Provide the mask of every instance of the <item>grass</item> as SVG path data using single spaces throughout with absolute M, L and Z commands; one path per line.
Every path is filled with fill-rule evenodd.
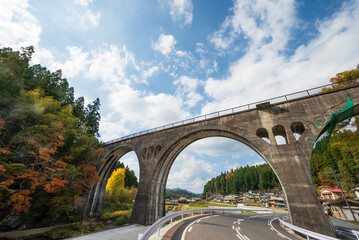
M 44 234 L 44 238 L 45 237 L 52 239 L 62 239 L 74 236 L 77 236 L 92 232 L 93 231 L 97 231 L 102 229 L 106 227 L 105 226 L 103 222 L 93 222 L 91 223 L 86 223 L 88 224 L 81 223 L 77 223 L 70 226 L 65 227 L 61 228 L 58 228 Z
M 215 203 L 208 203 L 209 206 L 224 207 L 236 207 L 236 205 L 221 204 Z
M 207 208 L 209 206 L 201 205 L 190 205 L 188 209 L 188 210 L 199 209 Z
M 174 206 L 175 205 L 165 205 L 165 212 L 167 212 L 173 210 Z

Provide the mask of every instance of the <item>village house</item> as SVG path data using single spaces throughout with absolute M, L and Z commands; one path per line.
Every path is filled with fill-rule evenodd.
M 334 202 L 330 202 L 326 205 L 329 207 L 330 212 L 333 217 L 339 218 L 345 220 L 354 221 L 358 221 L 359 219 L 359 201 L 351 199 L 347 199 L 348 203 L 350 206 L 353 213 L 352 215 L 344 199 L 341 200 L 333 201 Z M 354 213 L 354 217 L 357 219 L 352 218 Z
M 334 188 L 322 188 L 319 193 L 320 196 L 319 199 L 322 202 L 329 202 L 339 200 L 337 199 L 342 198 L 342 194 L 340 189 Z M 347 191 L 343 191 L 344 193 Z
M 269 198 L 269 205 L 270 207 L 285 208 L 286 206 L 286 205 L 285 201 L 283 197 L 275 197 L 273 196 Z

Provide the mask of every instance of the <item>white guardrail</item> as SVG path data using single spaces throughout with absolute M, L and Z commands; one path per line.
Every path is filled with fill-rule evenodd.
M 159 229 L 167 222 L 173 223 L 172 222 L 172 220 L 177 217 L 182 216 L 182 220 L 184 216 L 185 215 L 192 214 L 192 217 L 194 213 L 199 213 L 203 214 L 205 212 L 211 212 L 209 213 L 218 212 L 239 212 L 237 213 L 246 212 L 267 213 L 273 213 L 273 211 L 272 210 L 262 209 L 257 209 L 253 208 L 249 209 L 245 208 L 236 208 L 226 207 L 224 208 L 208 208 L 198 209 L 188 210 L 177 212 L 172 213 L 165 216 L 158 220 L 153 224 L 149 227 L 143 235 L 141 234 L 139 235 L 138 240 L 147 240 Z
M 307 239 L 311 238 L 321 240 L 338 240 L 340 239 L 336 238 L 325 235 L 310 231 L 306 229 L 301 228 L 291 224 L 279 218 L 280 223 L 291 230 L 301 234 L 307 236 Z
M 334 228 L 340 236 L 346 236 L 344 237 L 349 238 L 355 240 L 359 240 L 359 231 L 354 230 L 339 226 L 336 226 L 335 224 Z

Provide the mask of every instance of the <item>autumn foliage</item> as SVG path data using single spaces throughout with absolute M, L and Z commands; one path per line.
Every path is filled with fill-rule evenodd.
M 106 191 L 107 191 L 111 194 L 122 188 L 124 188 L 125 184 L 125 169 L 123 168 L 119 168 L 115 170 L 114 170 L 109 179 L 106 186 Z
M 99 143 L 97 139 L 99 116 L 98 112 L 99 100 L 86 108 L 83 104 L 83 97 L 75 101 L 73 95 L 73 89 L 69 87 L 66 79 L 61 78 L 61 71 L 51 72 L 39 65 L 30 66 L 31 55 L 33 51 L 32 47 L 24 49 L 20 52 L 15 52 L 8 48 L 0 49 L 0 113 L 0 222 L 10 215 L 20 216 L 27 226 L 52 224 L 61 221 L 70 221 L 77 217 L 79 200 L 83 197 L 93 183 L 100 181 L 94 164 L 102 153 L 102 149 L 97 147 Z M 0 230 L 6 227 L 0 225 Z

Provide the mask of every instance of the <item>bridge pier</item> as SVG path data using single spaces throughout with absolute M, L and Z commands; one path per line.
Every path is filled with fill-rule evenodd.
M 329 220 L 326 216 L 323 208 L 319 201 L 312 181 L 310 167 L 310 161 L 312 150 L 312 144 L 302 144 L 296 143 L 289 145 L 280 145 L 275 149 L 272 148 L 269 154 L 271 159 L 267 159 L 276 173 L 286 197 L 286 200 L 291 223 L 296 226 L 326 235 L 335 237 L 335 234 Z M 285 157 L 282 153 L 285 152 Z

